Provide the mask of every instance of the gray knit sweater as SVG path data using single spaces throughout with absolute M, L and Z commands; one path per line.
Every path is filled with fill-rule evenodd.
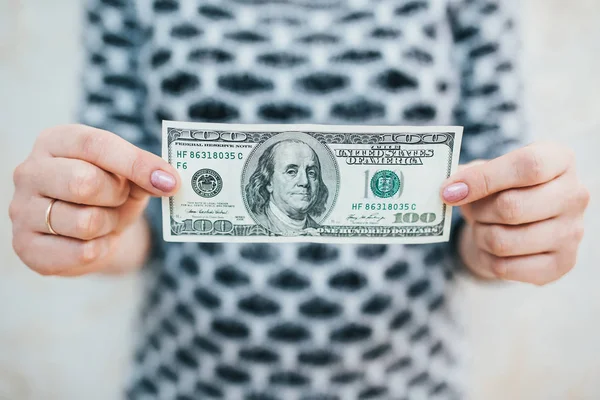
M 264 123 L 422 124 L 465 125 L 461 162 L 498 156 L 522 142 L 517 55 L 518 37 L 510 1 L 464 0 L 89 0 L 83 33 L 86 45 L 81 122 L 117 133 L 138 146 L 160 155 L 161 120 Z M 147 209 L 154 231 L 152 263 L 145 271 L 146 288 L 133 371 L 126 393 L 129 399 L 290 399 L 457 399 L 465 396 L 459 373 L 463 355 L 456 342 L 454 321 L 446 300 L 458 269 L 453 242 L 439 245 L 205 244 L 162 242 L 160 210 L 157 200 Z M 455 227 L 460 227 L 461 217 L 455 212 Z

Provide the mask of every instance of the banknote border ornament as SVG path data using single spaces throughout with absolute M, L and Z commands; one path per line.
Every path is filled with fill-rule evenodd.
M 428 136 L 436 145 L 447 146 L 449 151 L 447 162 L 446 178 L 457 170 L 464 127 L 460 126 L 324 125 L 312 124 L 245 124 L 163 121 L 162 130 L 162 158 L 173 164 L 172 142 L 186 142 L 198 140 L 207 141 L 249 143 L 261 145 L 270 138 L 283 132 L 305 132 L 330 150 L 327 144 L 394 144 L 387 141 L 389 137 L 407 137 L 398 143 L 408 145 L 413 143 L 408 138 L 416 140 Z M 163 219 L 163 239 L 168 242 L 292 242 L 353 243 L 419 244 L 448 242 L 452 226 L 452 207 L 442 202 L 441 222 L 433 226 L 404 225 L 378 227 L 374 226 L 338 225 L 320 225 L 318 238 L 308 235 L 301 235 L 290 237 L 276 236 L 259 224 L 233 224 L 216 233 L 204 234 L 191 230 L 190 220 L 180 221 L 174 218 L 175 197 L 164 197 L 162 201 Z M 334 157 L 336 169 L 339 160 Z

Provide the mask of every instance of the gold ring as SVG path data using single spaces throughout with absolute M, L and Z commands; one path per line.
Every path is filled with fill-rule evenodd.
M 46 211 L 45 220 L 47 228 L 50 233 L 54 235 L 58 235 L 54 230 L 51 225 L 50 220 L 51 211 L 53 206 L 56 201 L 56 199 L 52 199 Z

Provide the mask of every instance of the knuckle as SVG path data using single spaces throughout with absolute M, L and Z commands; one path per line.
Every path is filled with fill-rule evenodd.
M 484 193 L 491 193 L 492 188 L 491 190 L 493 184 L 492 179 L 490 175 L 486 173 L 484 173 L 482 177 L 482 181 L 484 186 Z
M 497 198 L 497 211 L 500 218 L 502 222 L 508 223 L 512 223 L 517 222 L 521 219 L 523 211 L 522 203 L 518 197 L 515 192 L 509 191 L 505 191 L 507 192 L 500 193 Z
M 27 163 L 21 163 L 14 169 L 13 174 L 13 182 L 15 187 L 18 187 L 22 185 L 27 175 L 28 168 L 26 164 Z
M 570 257 L 565 260 L 559 260 L 558 257 L 554 257 L 545 266 L 550 272 L 545 278 L 545 280 L 541 278 L 541 285 L 545 285 L 556 281 L 561 278 L 568 273 L 575 267 L 576 261 L 575 257 Z
M 54 274 L 54 268 L 47 268 L 40 265 L 31 256 L 33 252 L 31 248 L 30 242 L 25 235 L 21 234 L 14 234 L 12 242 L 12 246 L 15 253 L 24 264 L 32 271 L 40 275 L 47 276 Z
M 503 277 L 505 269 L 505 261 L 502 257 L 492 256 L 490 262 L 489 260 L 489 265 L 492 272 L 495 276 L 499 278 Z
M 11 228 L 11 247 L 13 251 L 13 253 L 18 255 L 18 250 L 16 241 L 21 231 L 20 227 L 17 227 L 14 223 Z
M 140 152 L 136 151 L 134 156 L 130 164 L 131 168 L 129 172 L 129 176 L 135 179 L 135 177 L 140 175 L 140 171 L 145 171 L 147 168 L 147 162 Z
M 13 250 L 17 256 L 19 256 L 22 260 L 24 254 L 26 253 L 27 245 L 27 244 L 25 240 L 23 240 L 22 235 L 14 234 L 12 240 L 12 246 Z
M 24 233 L 18 233 L 14 232 L 12 240 L 12 247 L 14 252 L 25 265 L 32 271 L 40 275 L 45 276 L 55 275 L 58 268 L 55 266 L 42 266 L 32 255 L 37 252 L 33 247 L 30 240 L 30 236 Z
M 537 182 L 541 180 L 543 176 L 544 172 L 544 168 L 542 160 L 538 150 L 533 147 L 523 149 L 523 152 L 519 160 L 519 165 L 517 166 L 517 170 L 521 179 L 528 182 Z
M 574 269 L 577 263 L 577 259 L 575 251 L 572 256 L 564 263 L 563 264 L 560 269 L 560 276 L 564 276 L 565 275 Z
M 531 283 L 540 287 L 553 283 L 565 275 L 573 269 L 576 263 L 575 258 L 571 257 L 566 260 L 561 260 L 557 254 L 548 260 L 539 265 L 539 269 L 547 272 L 534 275 Z
M 100 258 L 101 254 L 101 248 L 99 240 L 91 240 L 81 244 L 79 247 L 79 256 L 78 260 L 81 265 L 85 265 L 90 264 L 96 261 Z
M 585 229 L 584 224 L 581 222 L 574 225 L 572 236 L 576 243 L 577 243 L 581 242 L 583 238 L 585 233 Z
M 100 156 L 102 152 L 105 147 L 103 135 L 98 134 L 90 131 L 86 131 L 81 135 L 80 148 L 81 153 L 84 159 L 89 161 L 94 164 L 97 163 Z
M 76 228 L 77 236 L 83 239 L 87 239 L 92 238 L 99 234 L 103 227 L 104 223 L 104 214 L 102 210 L 98 208 L 93 207 L 89 207 L 81 212 L 76 224 Z
M 584 223 L 583 218 L 579 218 L 576 220 L 568 223 L 559 233 L 555 235 L 555 239 L 557 244 L 556 247 L 562 251 L 569 251 L 577 249 L 584 236 L 585 232 L 585 227 Z
M 536 276 L 532 279 L 531 283 L 536 286 L 539 287 L 543 287 L 557 280 L 559 278 L 554 277 L 544 276 Z
M 497 256 L 504 256 L 509 254 L 510 248 L 506 236 L 501 228 L 497 227 L 487 228 L 484 235 L 484 240 L 489 251 L 493 254 Z
M 566 275 L 568 273 L 576 267 L 578 259 L 577 258 L 577 251 L 572 251 L 571 255 L 567 261 L 564 265 L 562 269 L 562 275 Z
M 492 179 L 489 174 L 485 171 L 481 169 L 477 168 L 472 168 L 468 170 L 468 176 L 472 177 L 471 181 L 476 183 L 473 189 L 486 195 L 487 195 L 491 192 L 493 185 Z
M 130 185 L 129 183 L 126 179 L 122 179 L 119 183 L 119 187 L 117 191 L 116 199 L 115 199 L 118 206 L 120 206 L 124 204 L 127 200 L 129 196 L 130 192 Z
M 39 134 L 36 141 L 37 143 L 42 145 L 53 139 L 55 134 L 54 135 L 55 128 L 49 128 L 42 130 Z
M 581 186 L 581 187 L 578 192 L 578 198 L 583 209 L 587 208 L 589 204 L 591 199 L 591 195 L 589 190 L 584 186 Z
M 544 273 L 535 274 L 532 279 L 531 283 L 539 287 L 545 286 L 559 279 L 563 274 L 560 270 L 560 266 L 555 256 L 539 265 L 539 270 L 548 272 Z
M 98 183 L 100 178 L 98 169 L 91 167 L 93 168 L 82 168 L 74 171 L 74 175 L 69 184 L 69 190 L 72 195 L 78 199 L 85 200 L 89 200 L 99 193 L 100 187 Z
M 78 124 L 62 124 L 42 130 L 38 135 L 34 147 L 40 149 L 44 149 L 48 144 L 56 141 L 58 135 L 62 136 L 65 135 L 71 135 L 81 130 L 82 125 Z
M 16 200 L 13 199 L 9 205 L 8 210 L 9 217 L 11 221 L 15 222 L 18 218 L 20 214 L 19 210 L 21 208 Z

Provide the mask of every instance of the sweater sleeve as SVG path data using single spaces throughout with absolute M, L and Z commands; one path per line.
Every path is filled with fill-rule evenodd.
M 519 9 L 517 0 L 451 0 L 448 12 L 452 35 L 454 63 L 459 74 L 459 100 L 454 111 L 454 123 L 464 127 L 463 139 L 460 163 L 465 163 L 478 159 L 492 159 L 523 146 L 528 140 L 523 112 L 520 52 Z M 451 251 L 456 252 L 456 241 L 458 233 L 464 222 L 459 208 L 455 207 L 453 213 L 453 228 L 451 243 Z
M 83 54 L 78 119 L 80 123 L 113 132 L 135 145 L 160 156 L 160 135 L 149 132 L 144 121 L 143 114 L 146 103 L 146 91 L 145 82 L 139 72 L 138 59 L 140 48 L 149 33 L 139 22 L 133 1 L 111 2 L 100 0 L 85 0 L 82 26 Z M 161 232 L 162 226 L 160 199 L 152 198 L 146 212 L 152 230 L 151 262 L 164 255 L 164 245 Z

